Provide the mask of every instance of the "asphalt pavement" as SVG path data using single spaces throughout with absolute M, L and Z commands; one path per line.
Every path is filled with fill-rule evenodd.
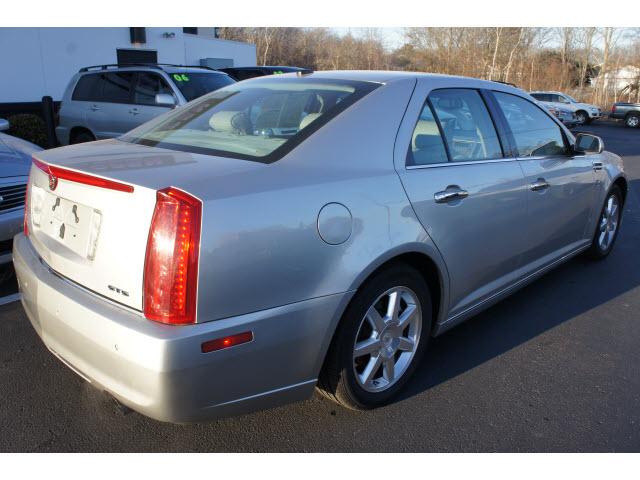
M 602 122 L 578 129 L 602 136 L 607 149 L 623 156 L 631 187 L 617 244 L 608 259 L 597 263 L 577 257 L 504 301 L 435 340 L 404 394 L 393 404 L 371 412 L 346 411 L 317 394 L 307 401 L 243 416 L 194 425 L 174 425 L 157 422 L 136 413 L 122 413 L 112 400 L 101 394 L 52 356 L 38 339 L 18 302 L 0 306 L 0 451 L 446 451 L 640 451 L 640 185 L 640 130 Z

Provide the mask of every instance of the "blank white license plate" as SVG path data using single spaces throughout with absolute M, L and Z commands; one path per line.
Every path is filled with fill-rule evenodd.
M 101 220 L 100 212 L 90 207 L 58 196 L 44 191 L 39 221 L 41 230 L 47 235 L 82 257 L 93 259 Z

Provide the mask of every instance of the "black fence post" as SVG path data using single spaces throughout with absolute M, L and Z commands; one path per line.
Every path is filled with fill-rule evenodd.
M 54 104 L 51 96 L 43 96 L 42 99 L 42 115 L 45 123 L 48 142 L 48 147 L 53 148 L 57 146 L 57 139 L 55 133 L 54 106 Z

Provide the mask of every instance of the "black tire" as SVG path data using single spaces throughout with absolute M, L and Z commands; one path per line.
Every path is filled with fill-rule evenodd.
M 82 130 L 78 132 L 73 134 L 71 138 L 70 144 L 76 144 L 90 142 L 95 141 L 95 138 L 91 132 L 84 130 Z
M 589 123 L 589 116 L 587 112 L 583 111 L 577 111 L 576 114 L 576 118 L 578 122 L 579 125 L 584 125 Z
M 607 194 L 602 208 L 599 214 L 595 230 L 590 248 L 586 252 L 589 257 L 596 260 L 600 260 L 605 258 L 609 255 L 613 248 L 618 236 L 622 219 L 622 213 L 624 205 L 624 198 L 621 190 L 618 185 L 614 185 Z M 618 206 L 617 211 L 617 219 L 615 231 L 613 233 L 613 237 L 606 246 L 604 249 L 599 242 L 600 235 L 602 234 L 601 225 L 602 219 L 608 204 L 609 200 L 612 195 L 616 197 Z
M 328 352 L 319 380 L 318 387 L 322 393 L 343 406 L 353 409 L 362 410 L 375 408 L 389 403 L 406 384 L 414 372 L 425 352 L 430 336 L 432 321 L 432 305 L 429 287 L 423 278 L 416 270 L 405 264 L 399 262 L 376 274 L 358 291 L 343 315 Z M 396 287 L 406 287 L 416 296 L 422 315 L 422 322 L 415 352 L 403 371 L 394 382 L 384 390 L 377 392 L 366 391 L 356 380 L 355 363 L 353 356 L 355 343 L 366 314 L 369 309 L 381 295 Z
M 625 126 L 631 128 L 638 128 L 640 125 L 640 114 L 638 113 L 629 113 L 625 118 Z

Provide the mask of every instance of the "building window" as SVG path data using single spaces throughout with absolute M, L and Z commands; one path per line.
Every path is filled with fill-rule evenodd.
M 183 27 L 183 33 L 188 34 L 198 35 L 198 27 Z

